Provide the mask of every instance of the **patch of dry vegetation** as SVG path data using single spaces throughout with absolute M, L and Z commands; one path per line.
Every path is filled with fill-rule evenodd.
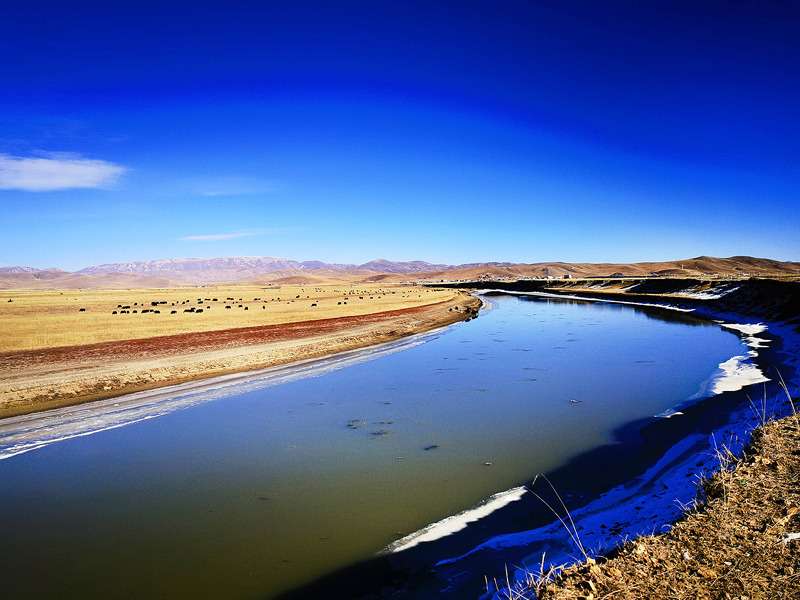
M 796 415 L 765 424 L 754 432 L 751 443 L 741 459 L 721 450 L 727 466 L 704 483 L 702 501 L 664 535 L 641 537 L 610 553 L 541 580 L 531 579 L 526 589 L 509 592 L 511 598 L 532 598 L 536 592 L 541 600 L 674 598 L 679 599 L 800 599 L 800 424 Z

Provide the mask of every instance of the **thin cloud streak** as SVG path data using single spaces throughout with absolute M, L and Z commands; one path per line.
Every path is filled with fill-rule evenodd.
M 278 191 L 279 185 L 276 181 L 256 179 L 252 178 L 228 177 L 222 177 L 201 182 L 196 189 L 197 193 L 205 197 L 263 194 L 273 193 Z
M 241 233 L 219 234 L 201 235 L 184 237 L 178 239 L 185 241 L 217 241 L 250 236 L 261 235 L 261 232 L 252 232 L 250 233 Z
M 129 171 L 127 167 L 100 160 L 79 158 L 79 156 L 63 154 L 52 154 L 46 158 L 18 157 L 2 154 L 0 158 L 0 189 L 40 192 L 82 188 L 107 189 L 114 186 L 122 175 Z

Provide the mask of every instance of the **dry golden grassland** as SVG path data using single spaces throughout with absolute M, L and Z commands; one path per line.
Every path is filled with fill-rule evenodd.
M 0 293 L 0 352 L 27 350 L 125 340 L 195 332 L 201 332 L 361 315 L 434 304 L 457 297 L 459 291 L 447 289 L 431 289 L 408 285 L 337 284 L 318 286 L 308 285 L 274 286 L 217 286 L 153 289 L 105 290 L 51 290 L 43 291 L 7 290 Z

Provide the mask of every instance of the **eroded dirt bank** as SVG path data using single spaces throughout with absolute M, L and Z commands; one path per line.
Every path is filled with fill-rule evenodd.
M 451 324 L 472 317 L 480 305 L 480 300 L 464 295 L 453 300 L 425 306 L 364 315 L 149 338 L 26 351 L 0 353 L 0 417 L 27 413 L 200 379 L 264 368 L 386 342 Z

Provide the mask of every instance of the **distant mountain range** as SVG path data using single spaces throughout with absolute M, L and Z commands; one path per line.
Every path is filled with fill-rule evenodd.
M 244 277 L 293 269 L 304 270 L 349 271 L 371 271 L 377 273 L 414 273 L 428 271 L 448 270 L 478 266 L 510 266 L 512 263 L 477 263 L 454 266 L 417 261 L 400 262 L 378 259 L 362 264 L 331 264 L 318 261 L 308 261 L 300 262 L 290 259 L 274 257 L 229 257 L 225 258 L 184 258 L 105 264 L 81 269 L 76 273 L 93 275 L 117 272 L 175 276 L 182 273 L 194 274 L 225 271 L 238 273 Z
M 611 277 L 630 276 L 637 277 L 653 275 L 684 277 L 723 275 L 800 276 L 800 263 L 742 256 L 723 258 L 701 256 L 695 258 L 675 261 L 620 264 L 608 263 L 574 263 L 554 262 L 523 264 L 494 262 L 447 265 L 416 261 L 397 262 L 379 259 L 362 264 L 333 264 L 316 261 L 300 262 L 285 258 L 261 257 L 182 258 L 107 264 L 84 268 L 74 273 L 53 269 L 38 269 L 24 266 L 0 267 L 0 289 L 67 289 L 92 288 L 161 287 L 226 283 L 239 283 L 252 285 L 297 284 L 319 284 L 336 281 L 367 282 L 394 282 L 412 279 L 423 281 L 492 279 L 544 277 Z
M 0 273 L 31 273 L 43 271 L 56 271 L 59 269 L 40 269 L 31 267 L 21 266 L 11 266 L 7 267 L 0 267 Z
M 189 283 L 207 283 L 229 281 L 237 281 L 282 272 L 295 277 L 302 274 L 311 272 L 356 273 L 360 275 L 367 275 L 380 273 L 407 274 L 434 271 L 442 271 L 479 266 L 509 266 L 511 263 L 489 263 L 462 265 L 455 266 L 417 261 L 402 262 L 379 259 L 362 264 L 333 264 L 320 261 L 306 261 L 302 262 L 278 257 L 220 257 L 218 258 L 182 258 L 107 264 L 84 268 L 75 273 L 83 275 L 99 275 L 113 273 L 132 273 L 141 275 L 166 277 Z

